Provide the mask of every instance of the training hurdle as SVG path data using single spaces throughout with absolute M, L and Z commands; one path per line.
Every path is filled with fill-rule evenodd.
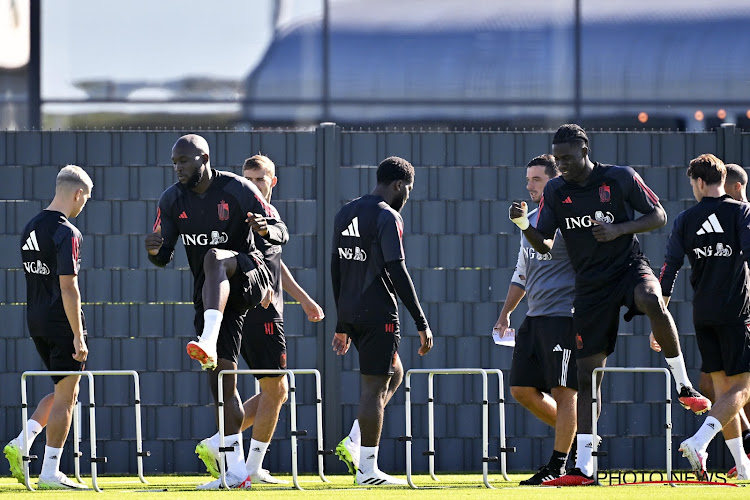
M 330 482 L 324 475 L 323 464 L 323 455 L 331 454 L 323 449 L 322 418 L 322 398 L 321 377 L 319 371 L 315 369 L 271 369 L 245 370 L 239 369 L 237 370 L 222 370 L 218 375 L 218 394 L 220 446 L 219 451 L 220 476 L 222 487 L 228 488 L 226 481 L 225 452 L 232 451 L 232 447 L 225 447 L 225 428 L 223 415 L 224 399 L 222 379 L 224 375 L 287 375 L 289 379 L 290 426 L 291 446 L 291 461 L 293 484 L 296 489 L 302 491 L 298 478 L 298 466 L 297 437 L 307 435 L 307 430 L 297 430 L 296 413 L 296 385 L 295 374 L 300 375 L 311 374 L 315 376 L 316 386 L 316 408 L 318 455 L 319 476 L 323 482 Z M 259 393 L 259 385 L 256 378 L 256 393 Z
M 26 377 L 45 376 L 62 376 L 79 375 L 88 379 L 90 450 L 92 483 L 94 491 L 101 492 L 97 480 L 97 463 L 106 463 L 106 457 L 98 457 L 96 453 L 96 428 L 94 376 L 129 376 L 133 378 L 134 385 L 136 440 L 136 455 L 139 479 L 143 484 L 148 484 L 143 475 L 143 465 L 142 460 L 144 456 L 150 456 L 150 452 L 143 452 L 142 447 L 141 418 L 139 379 L 138 372 L 131 370 L 97 370 L 93 371 L 25 371 L 21 377 L 23 449 L 22 455 L 25 486 L 30 491 L 35 491 L 30 482 L 29 465 L 34 456 L 30 456 L 27 448 L 28 432 L 27 428 L 28 412 L 26 382 Z M 73 438 L 75 475 L 78 482 L 83 483 L 80 474 L 80 402 L 74 406 L 72 425 L 74 434 Z
M 480 375 L 482 379 L 482 441 L 483 481 L 486 488 L 495 489 L 489 484 L 488 471 L 488 463 L 498 461 L 498 457 L 489 457 L 489 428 L 488 373 L 498 375 L 498 402 L 500 433 L 500 454 L 501 472 L 505 480 L 510 481 L 506 469 L 506 453 L 515 451 L 514 447 L 506 448 L 505 435 L 504 388 L 502 371 L 497 369 L 456 368 L 452 369 L 411 369 L 406 372 L 405 379 L 405 388 L 406 394 L 405 405 L 406 427 L 406 435 L 398 439 L 406 442 L 406 465 L 407 481 L 410 487 L 417 489 L 412 477 L 412 428 L 411 405 L 411 376 L 417 374 L 428 374 L 428 451 L 422 453 L 428 457 L 430 475 L 434 481 L 439 481 L 435 474 L 434 467 L 435 450 L 434 445 L 434 388 L 433 379 L 435 375 Z
M 602 367 L 593 369 L 592 378 L 592 435 L 597 437 L 597 422 L 598 418 L 597 397 L 597 375 L 600 373 L 662 373 L 665 377 L 665 401 L 666 459 L 666 471 L 668 481 L 672 481 L 672 432 L 671 409 L 671 374 L 667 368 L 658 368 L 640 367 L 636 368 L 616 367 Z M 598 451 L 599 444 L 597 439 L 593 439 L 593 449 L 592 453 L 593 459 L 593 476 L 595 480 L 597 479 L 598 467 L 598 456 L 607 456 L 607 453 Z

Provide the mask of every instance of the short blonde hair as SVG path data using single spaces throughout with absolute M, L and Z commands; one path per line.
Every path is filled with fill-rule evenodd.
M 93 187 L 93 182 L 89 176 L 81 167 L 74 165 L 67 165 L 61 169 L 56 178 L 56 191 L 72 191 L 83 188 L 88 188 L 89 193 Z
M 275 177 L 275 164 L 269 157 L 259 154 L 246 159 L 243 164 L 243 172 L 247 170 L 260 169 L 264 170 L 264 172 L 272 178 Z

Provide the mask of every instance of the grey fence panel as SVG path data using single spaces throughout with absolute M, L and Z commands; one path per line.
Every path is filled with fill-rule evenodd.
M 551 131 L 519 132 L 371 131 L 341 130 L 331 124 L 314 131 L 239 132 L 215 131 L 203 133 L 211 149 L 212 167 L 240 172 L 243 159 L 261 152 L 276 161 L 278 182 L 273 201 L 293 235 L 282 256 L 299 283 L 325 308 L 326 320 L 313 325 L 297 303 L 286 295 L 285 314 L 290 367 L 320 369 L 325 387 L 326 448 L 332 448 L 347 431 L 355 415 L 359 396 L 359 367 L 356 351 L 340 359 L 328 352 L 336 316 L 330 289 L 329 262 L 332 218 L 342 204 L 373 189 L 377 164 L 388 155 L 402 155 L 416 165 L 416 185 L 404 210 L 406 261 L 437 340 L 429 356 L 418 357 L 419 338 L 408 312 L 401 307 L 401 358 L 406 369 L 472 366 L 503 369 L 506 379 L 507 436 L 518 451 L 509 457 L 510 470 L 531 470 L 547 459 L 553 443 L 553 431 L 535 419 L 508 394 L 508 378 L 513 349 L 494 346 L 488 335 L 503 304 L 518 252 L 519 231 L 506 217 L 510 200 L 526 199 L 525 166 L 530 158 L 551 151 Z M 0 407 L 0 427 L 8 440 L 19 431 L 18 374 L 42 367 L 25 325 L 25 284 L 19 260 L 20 233 L 26 223 L 53 198 L 55 173 L 65 164 L 75 163 L 87 169 L 95 184 L 92 201 L 74 222 L 84 235 L 81 285 L 92 353 L 89 367 L 138 370 L 142 377 L 145 449 L 153 451 L 146 463 L 147 472 L 204 472 L 193 452 L 196 441 L 216 431 L 207 378 L 184 353 L 185 343 L 194 337 L 191 276 L 181 243 L 166 269 L 155 268 L 146 257 L 142 236 L 153 228 L 159 196 L 175 180 L 169 151 L 182 131 L 99 131 L 95 132 L 0 132 L 0 265 L 0 311 L 6 327 L 0 341 L 6 364 L 0 380 L 6 389 Z M 655 270 L 663 263 L 664 247 L 676 214 L 695 203 L 684 171 L 690 158 L 709 151 L 741 164 L 750 165 L 750 135 L 729 127 L 713 133 L 591 131 L 590 135 L 593 160 L 635 167 L 662 201 L 670 221 L 666 227 L 638 237 Z M 661 468 L 661 450 L 649 436 L 663 436 L 658 410 L 659 386 L 645 376 L 625 374 L 605 377 L 604 410 L 599 427 L 610 455 L 602 459 L 602 467 Z M 470 377 L 438 377 L 435 412 L 439 441 L 437 467 L 448 470 L 479 469 L 479 384 Z M 101 446 L 109 457 L 106 472 L 134 472 L 134 461 L 121 458 L 135 453 L 125 382 L 113 379 L 102 383 L 100 435 L 109 437 Z M 647 348 L 648 320 L 639 316 L 630 323 L 621 322 L 621 332 L 610 366 L 664 366 L 663 357 Z M 691 297 L 687 265 L 675 286 L 670 309 L 677 324 L 690 377 L 697 382 L 700 359 L 693 331 Z M 404 468 L 403 444 L 395 439 L 403 433 L 403 391 L 398 391 L 387 411 L 380 454 L 383 469 L 398 471 Z M 312 433 L 301 442 L 301 469 L 312 471 L 316 463 L 311 380 L 298 379 L 300 422 Z M 288 471 L 288 410 L 284 408 L 266 464 L 271 470 Z M 414 400 L 416 450 L 426 449 L 426 384 L 415 380 Z M 675 406 L 674 425 L 675 441 L 696 429 L 701 420 Z M 32 383 L 30 395 L 36 402 L 52 388 L 48 380 Z M 512 316 L 512 326 L 519 327 L 527 309 L 523 301 Z M 728 465 L 726 454 L 714 443 L 716 467 Z M 335 459 L 326 458 L 326 467 L 335 473 L 345 470 Z M 240 385 L 244 397 L 253 392 L 250 376 Z M 427 460 L 417 454 L 415 470 L 426 470 Z M 491 428 L 491 449 L 497 446 L 498 431 Z

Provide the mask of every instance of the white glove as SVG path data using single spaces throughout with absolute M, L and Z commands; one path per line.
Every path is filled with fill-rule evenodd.
M 521 202 L 521 206 L 524 212 L 522 216 L 515 218 L 511 218 L 511 221 L 519 227 L 523 231 L 529 227 L 530 223 L 527 214 L 528 210 L 526 202 Z

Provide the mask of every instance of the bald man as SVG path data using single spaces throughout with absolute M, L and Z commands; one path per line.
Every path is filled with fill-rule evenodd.
M 146 235 L 145 244 L 149 260 L 160 268 L 172 260 L 178 236 L 182 241 L 194 279 L 195 329 L 198 339 L 187 344 L 187 353 L 208 371 L 210 386 L 216 403 L 218 395 L 218 372 L 237 368 L 244 320 L 248 310 L 259 305 L 267 308 L 273 297 L 273 277 L 254 241 L 253 232 L 274 245 L 284 245 L 289 237 L 287 228 L 253 183 L 233 173 L 212 169 L 208 144 L 202 136 L 190 134 L 179 138 L 172 148 L 172 160 L 177 181 L 161 195 L 152 234 Z M 244 416 L 242 402 L 236 387 L 236 376 L 223 377 L 223 391 L 226 397 L 223 413 L 226 437 L 225 443 L 234 450 L 227 453 L 227 484 L 234 489 L 249 489 L 252 481 L 245 467 L 241 428 Z M 220 478 L 198 487 L 198 489 L 221 489 Z

